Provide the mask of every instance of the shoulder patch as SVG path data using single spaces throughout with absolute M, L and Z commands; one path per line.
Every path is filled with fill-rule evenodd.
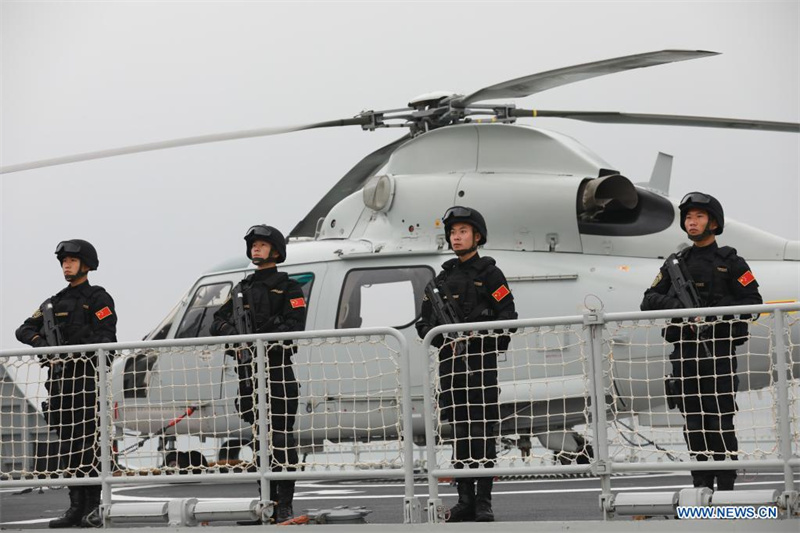
M 748 271 L 738 278 L 738 281 L 741 285 L 746 287 L 748 285 L 754 281 L 755 281 L 755 277 L 754 276 L 750 270 L 748 270 Z
M 306 307 L 305 297 L 301 297 L 299 298 L 290 299 L 290 301 L 289 302 L 292 308 L 297 308 Z
M 498 302 L 499 302 L 511 293 L 504 283 L 497 290 L 492 293 L 493 298 Z
M 658 285 L 659 282 L 663 279 L 663 275 L 661 271 L 659 271 L 651 286 L 651 288 L 652 288 Z
M 107 306 L 100 310 L 95 313 L 95 316 L 100 320 L 102 320 L 112 315 L 113 314 L 109 307 Z

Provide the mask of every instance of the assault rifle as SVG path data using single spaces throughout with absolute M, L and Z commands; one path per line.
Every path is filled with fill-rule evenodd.
M 702 307 L 701 300 L 694 284 L 685 270 L 685 267 L 676 254 L 671 254 L 666 261 L 667 270 L 671 280 L 673 290 L 683 307 L 688 309 Z M 706 356 L 710 357 L 713 355 L 703 340 L 703 336 L 708 334 L 710 326 L 707 325 L 697 328 L 697 336 L 704 351 Z
M 233 317 L 238 334 L 252 334 L 253 330 L 251 318 L 244 308 L 243 294 L 241 284 L 237 284 L 232 293 Z M 245 364 L 249 363 L 252 359 L 252 355 L 250 349 L 245 347 L 238 350 L 240 363 Z
M 60 331 L 56 325 L 52 302 L 48 299 L 44 305 L 44 309 L 42 313 L 43 319 L 43 325 L 45 338 L 49 346 L 63 346 L 63 340 Z
M 56 324 L 52 302 L 49 298 L 44 304 L 42 313 L 43 319 L 43 327 L 45 339 L 49 346 L 60 346 L 64 345 L 61 333 Z M 58 379 L 62 372 L 63 368 L 63 364 L 60 360 L 60 356 L 56 354 L 44 356 L 45 364 L 50 366 L 50 379 Z
M 439 324 L 454 324 L 462 322 L 459 318 L 458 313 L 450 300 L 444 301 L 436 284 L 435 280 L 431 280 L 426 286 L 424 290 L 425 294 L 432 305 L 433 312 Z M 462 342 L 456 342 L 453 349 L 456 356 L 464 354 L 466 350 L 466 345 Z

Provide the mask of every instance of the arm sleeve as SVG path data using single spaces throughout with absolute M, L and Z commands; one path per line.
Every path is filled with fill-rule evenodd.
M 502 271 L 498 268 L 491 268 L 486 276 L 486 280 L 487 288 L 490 294 L 489 303 L 493 311 L 496 320 L 515 320 L 518 316 L 515 307 L 514 297 L 508 285 L 508 283 Z
M 44 321 L 41 306 L 36 310 L 31 317 L 27 318 L 23 323 L 16 331 L 16 337 L 21 343 L 36 347 L 48 346 L 42 330 Z
M 722 306 L 745 305 L 756 305 L 764 303 L 759 291 L 759 285 L 746 261 L 737 254 L 730 264 L 729 269 L 732 279 L 730 292 L 719 300 L 715 305 Z
M 301 331 L 305 330 L 305 324 L 307 307 L 307 303 L 300 284 L 290 279 L 283 296 L 283 303 L 280 316 L 275 317 L 273 321 L 273 327 L 269 328 L 269 332 L 278 332 Z
M 231 323 L 232 311 L 233 308 L 231 296 L 230 295 L 223 305 L 215 313 L 210 329 L 210 334 L 213 336 L 223 336 L 236 335 L 236 327 Z
M 672 285 L 670 276 L 665 266 L 662 266 L 658 274 L 650 288 L 645 291 L 643 300 L 640 306 L 641 311 L 672 309 L 677 309 L 683 307 L 678 299 L 668 295 L 670 289 Z
M 420 319 L 414 324 L 417 331 L 419 338 L 423 339 L 428 332 L 439 324 L 437 322 L 434 316 L 431 303 L 426 294 L 423 298 L 421 306 Z
M 82 341 L 88 344 L 105 343 L 116 342 L 116 337 L 117 315 L 112 297 L 106 291 L 100 291 L 92 300 L 90 304 L 91 320 L 90 327 L 90 331 Z

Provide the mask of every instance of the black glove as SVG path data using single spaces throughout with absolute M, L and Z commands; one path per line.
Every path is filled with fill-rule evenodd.
M 221 336 L 233 336 L 238 334 L 236 328 L 228 322 L 224 322 L 220 327 Z
M 49 345 L 45 339 L 41 336 L 37 336 L 33 338 L 31 342 L 31 346 L 35 348 L 39 348 L 48 347 Z

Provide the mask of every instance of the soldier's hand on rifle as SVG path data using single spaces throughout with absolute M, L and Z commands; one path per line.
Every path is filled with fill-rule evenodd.
M 45 339 L 41 336 L 37 336 L 32 339 L 31 344 L 34 348 L 37 348 L 48 347 L 49 345 Z
M 236 327 L 227 322 L 222 322 L 219 326 L 219 336 L 232 336 L 237 335 Z

